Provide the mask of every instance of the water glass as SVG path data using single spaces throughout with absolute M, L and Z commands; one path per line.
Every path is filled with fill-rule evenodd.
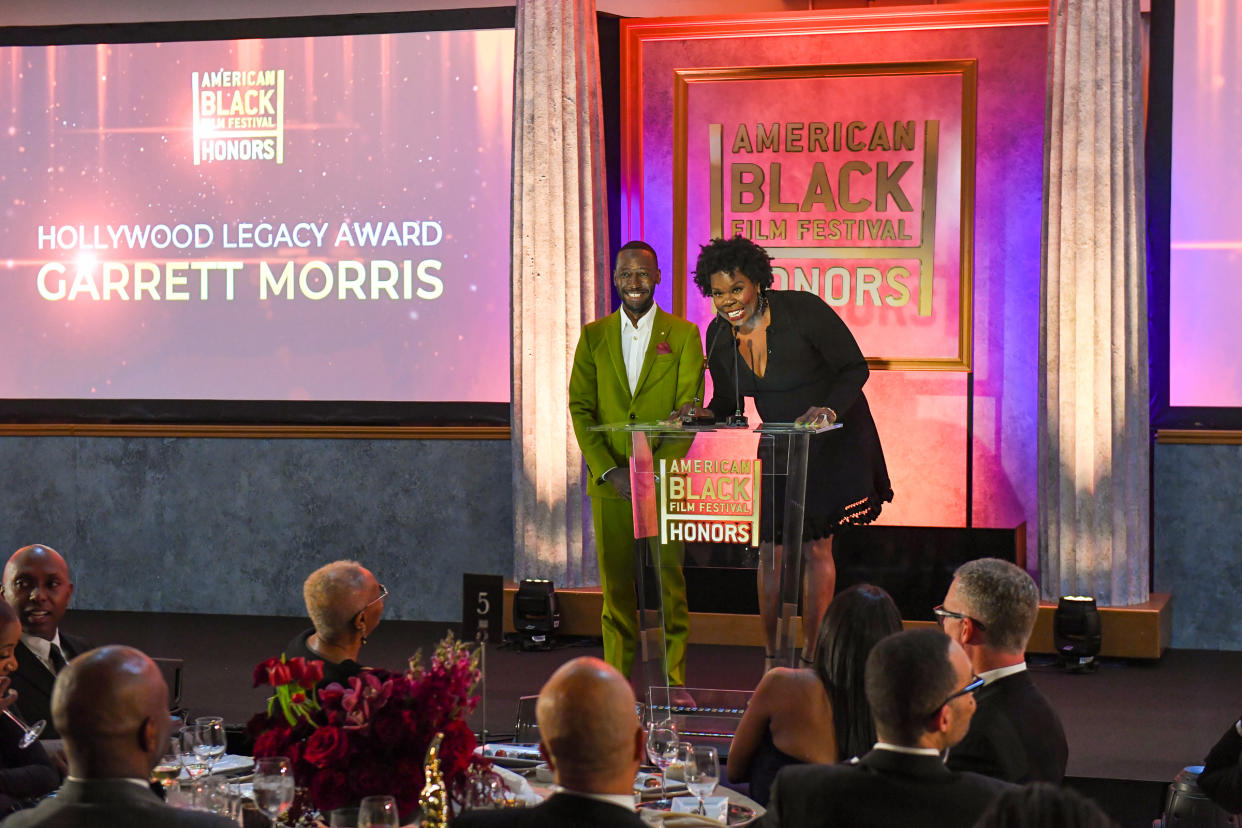
M 364 797 L 360 804 L 357 828 L 399 828 L 400 823 L 395 798 L 391 796 L 382 795 Z
M 226 734 L 224 729 L 222 717 L 214 716 L 198 717 L 194 723 L 195 740 L 194 749 L 203 759 L 206 763 L 209 771 L 213 769 L 217 761 L 224 755 L 226 747 Z
M 652 722 L 648 729 L 646 741 L 646 751 L 651 762 L 661 769 L 661 802 L 666 800 L 667 769 L 671 766 L 677 755 L 679 740 L 674 721 L 670 718 L 657 722 Z
M 256 760 L 253 782 L 253 797 L 257 808 L 272 820 L 286 812 L 292 805 L 295 793 L 295 786 L 290 760 L 286 757 L 264 757 Z
M 705 814 L 704 799 L 713 792 L 720 778 L 720 768 L 718 755 L 716 747 L 705 745 L 693 745 L 686 752 L 683 769 L 684 779 L 688 790 L 699 799 L 698 814 Z
M 196 729 L 192 727 L 183 727 L 179 733 L 172 736 L 172 746 L 175 751 L 182 766 L 191 780 L 195 780 L 207 774 L 209 767 L 205 758 L 195 748 L 197 741 Z

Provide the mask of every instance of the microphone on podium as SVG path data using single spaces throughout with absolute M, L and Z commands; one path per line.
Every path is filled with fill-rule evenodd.
M 692 412 L 681 417 L 682 426 L 697 425 L 707 425 L 715 422 L 715 415 L 710 411 L 702 415 Z M 703 389 L 705 376 L 709 364 L 710 358 L 719 340 L 722 328 L 718 328 L 710 344 L 706 355 L 703 360 L 700 371 L 700 375 L 696 389 Z M 693 401 L 697 410 L 700 406 L 702 399 L 696 396 Z
M 734 340 L 733 359 L 733 376 L 735 392 L 735 412 L 725 419 L 725 427 L 732 428 L 749 428 L 748 417 L 743 413 L 742 398 L 740 391 L 740 376 L 738 363 L 741 341 L 736 328 L 731 325 Z

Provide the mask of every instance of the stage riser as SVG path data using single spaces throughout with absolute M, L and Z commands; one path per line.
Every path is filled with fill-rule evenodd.
M 1158 659 L 1170 644 L 1172 615 L 1169 595 L 1156 593 L 1147 603 L 1131 607 L 1101 608 L 1102 657 Z M 762 647 L 764 643 L 759 615 L 695 612 L 690 613 L 690 643 Z M 602 594 L 598 588 L 560 589 L 556 592 L 562 620 L 560 633 L 566 635 L 601 636 Z M 1028 652 L 1035 654 L 1054 653 L 1052 627 L 1055 604 L 1042 602 Z M 517 584 L 506 584 L 504 620 L 506 632 L 513 632 L 512 604 Z M 935 622 L 906 620 L 906 628 L 932 626 Z

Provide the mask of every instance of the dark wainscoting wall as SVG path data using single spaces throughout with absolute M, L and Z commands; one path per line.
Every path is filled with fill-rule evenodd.
M 1172 646 L 1179 648 L 1242 650 L 1242 612 L 1239 608 L 1239 593 L 1242 588 L 1242 445 L 1156 444 L 1154 448 L 1154 572 L 1153 591 L 1172 593 L 1173 625 Z
M 306 616 L 300 588 L 306 575 L 319 565 L 340 558 L 357 558 L 388 586 L 387 618 L 437 622 L 460 618 L 462 572 L 513 574 L 511 448 L 508 440 L 224 439 L 97 437 L 0 437 L 0 551 L 5 557 L 21 545 L 38 541 L 55 547 L 69 560 L 76 587 L 72 606 L 84 609 Z

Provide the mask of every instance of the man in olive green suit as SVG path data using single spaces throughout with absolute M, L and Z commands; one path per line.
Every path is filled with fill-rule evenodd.
M 632 241 L 619 250 L 613 280 L 622 301 L 622 309 L 585 327 L 577 345 L 569 388 L 569 406 L 576 437 L 587 465 L 604 606 L 602 620 L 605 660 L 628 677 L 633 663 L 637 638 L 637 605 L 634 568 L 635 544 L 629 473 L 630 434 L 590 431 L 593 425 L 628 421 L 647 422 L 666 419 L 684 404 L 701 397 L 703 350 L 697 325 L 661 311 L 654 303 L 654 289 L 661 279 L 655 250 L 642 241 Z M 685 684 L 685 648 L 689 630 L 684 577 L 680 568 L 681 548 L 679 544 L 662 550 L 661 580 L 669 684 Z

